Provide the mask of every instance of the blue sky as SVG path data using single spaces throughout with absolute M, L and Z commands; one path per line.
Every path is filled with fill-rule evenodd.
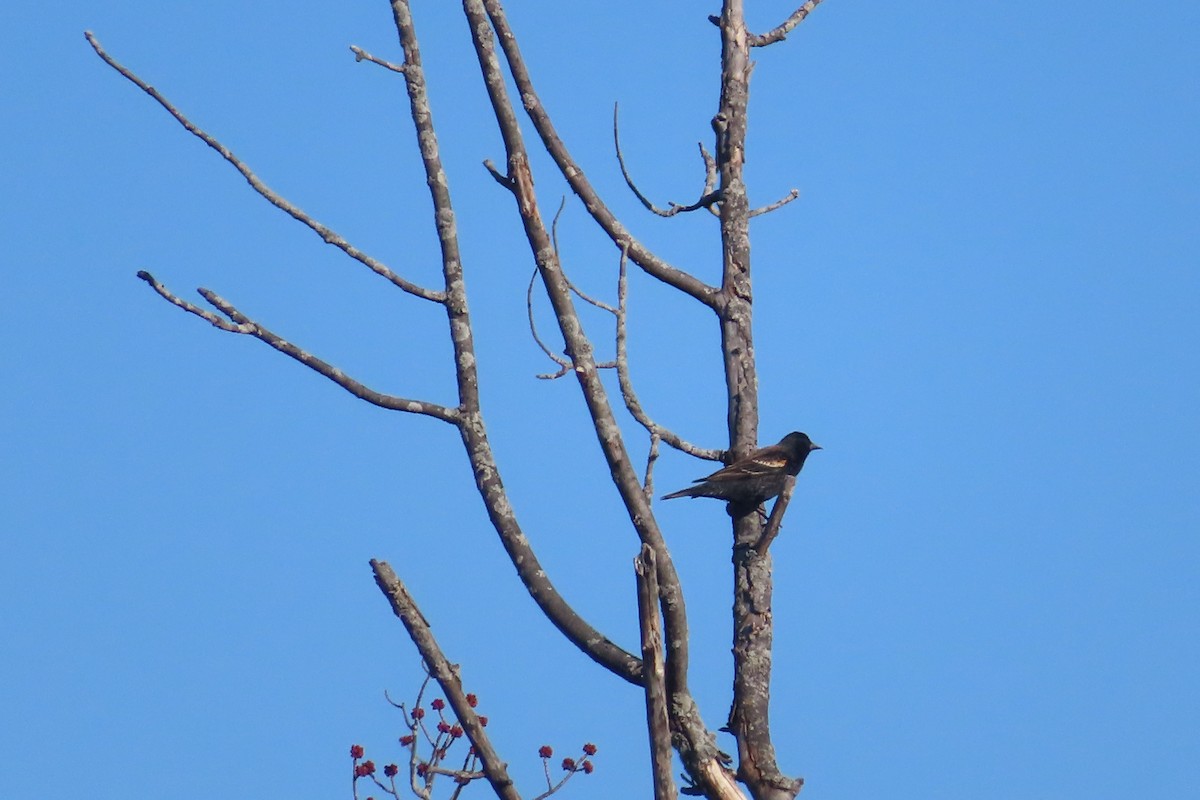
M 381 390 L 449 402 L 452 390 L 444 319 L 437 308 L 400 294 L 255 196 L 237 174 L 95 57 L 82 38 L 85 28 L 300 207 L 418 282 L 437 280 L 436 245 L 399 77 L 352 59 L 349 44 L 397 59 L 387 3 L 19 3 L 2 14 L 5 305 L 0 321 L 6 376 L 1 384 L 0 797 L 349 797 L 347 746 L 358 741 L 379 764 L 399 757 L 400 722 L 381 695 L 410 696 L 420 679 L 416 654 L 372 582 L 366 560 L 383 557 L 404 577 L 490 719 L 496 742 L 527 797 L 537 793 L 543 742 L 565 755 L 587 740 L 599 745 L 598 770 L 566 789 L 569 798 L 646 797 L 648 768 L 639 693 L 594 668 L 537 616 L 487 524 L 454 431 L 442 423 L 372 409 L 256 341 L 224 334 L 162 303 L 133 274 L 146 268 L 182 295 L 206 285 L 277 331 Z M 775 552 L 777 648 L 772 712 L 781 764 L 816 798 L 1187 797 L 1200 777 L 1200 456 L 1200 323 L 1200 11 L 1194 3 L 913 4 L 828 0 L 784 43 L 755 53 L 748 179 L 757 204 L 799 188 L 798 202 L 753 224 L 763 440 L 800 428 L 826 447 L 809 461 Z M 573 383 L 535 380 L 549 366 L 529 338 L 523 292 L 532 266 L 509 198 L 479 165 L 503 155 L 454 3 L 416 7 L 435 113 L 460 223 L 490 432 L 518 513 L 551 576 L 583 615 L 628 649 L 637 646 L 631 561 L 636 552 Z M 641 7 L 586 1 L 513 3 L 510 13 L 545 103 L 579 163 L 636 233 L 674 263 L 716 281 L 717 227 L 706 214 L 663 221 L 645 214 L 623 187 L 611 149 L 611 103 L 620 100 L 626 159 L 644 191 L 661 203 L 693 199 L 702 181 L 696 149 L 715 107 L 717 40 L 703 8 L 681 1 Z M 638 274 L 631 280 L 631 367 L 645 406 L 663 423 L 701 444 L 720 447 L 724 421 L 716 328 L 708 313 Z M 718 503 L 673 501 L 658 508 L 690 601 L 694 690 L 711 728 L 725 722 L 730 686 L 728 528 Z M 618 263 L 575 202 L 560 223 L 565 267 L 585 290 L 612 298 Z M 665 491 L 711 467 L 672 452 L 655 473 Z M 537 185 L 547 214 L 566 190 L 542 158 Z M 750 8 L 752 27 L 768 29 L 792 7 L 765 1 Z M 602 353 L 612 345 L 610 321 L 593 314 L 584 321 Z M 644 454 L 646 440 L 629 424 L 629 447 Z

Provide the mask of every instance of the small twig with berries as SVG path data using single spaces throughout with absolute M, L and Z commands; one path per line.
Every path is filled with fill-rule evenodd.
M 426 675 L 411 705 L 393 700 L 385 691 L 387 702 L 402 712 L 407 733 L 399 737 L 399 744 L 407 750 L 408 789 L 420 800 L 433 800 L 434 784 L 438 776 L 445 776 L 455 784 L 448 800 L 457 800 L 465 787 L 474 781 L 488 779 L 483 764 L 474 745 L 469 744 L 458 768 L 447 767 L 457 742 L 466 738 L 463 726 L 445 699 L 437 697 L 425 704 L 423 698 L 433 676 L 426 663 Z M 374 761 L 365 758 L 365 749 L 356 743 L 350 749 L 353 765 L 353 798 L 359 800 L 359 781 L 370 780 L 383 793 L 399 800 L 402 789 L 398 788 L 397 779 L 405 768 L 397 763 L 389 763 L 382 767 L 382 778 Z M 553 749 L 546 744 L 539 749 L 548 788 L 534 800 L 543 800 L 561 789 L 572 776 L 578 772 L 593 773 L 597 747 L 591 743 L 582 745 L 582 754 L 577 758 L 566 758 L 560 763 L 565 774 L 556 784 L 551 777 L 549 761 L 553 756 Z M 472 693 L 465 693 L 464 698 L 469 712 L 478 707 L 478 697 Z M 475 715 L 480 727 L 487 727 L 488 718 L 482 715 Z
M 451 769 L 443 766 L 453 747 L 464 735 L 463 727 L 453 715 L 447 716 L 447 705 L 444 699 L 436 698 L 429 703 L 428 709 L 437 714 L 436 726 L 427 726 L 426 721 L 430 714 L 422 704 L 422 698 L 431 677 L 427 675 L 411 708 L 388 697 L 388 702 L 403 713 L 408 733 L 399 738 L 399 744 L 408 750 L 408 784 L 414 795 L 425 800 L 431 800 L 434 782 L 437 776 L 442 775 L 452 778 L 456 786 L 451 798 L 457 798 L 463 787 L 473 781 L 486 778 L 474 747 L 469 746 L 459 769 Z M 395 780 L 402 768 L 393 762 L 383 768 L 386 784 L 377 777 L 377 768 L 373 761 L 363 759 L 364 752 L 361 745 L 353 745 L 350 753 L 354 760 L 355 796 L 357 800 L 357 780 L 370 778 L 380 790 L 394 797 L 400 797 Z M 471 708 L 476 708 L 478 701 L 476 695 L 468 693 L 466 699 Z M 480 725 L 486 727 L 488 717 L 479 715 Z M 422 743 L 428 744 L 428 755 L 422 755 Z
M 553 757 L 553 749 L 548 745 L 543 745 L 539 748 L 538 755 L 542 758 L 547 787 L 546 791 L 536 796 L 533 800 L 544 800 L 557 792 L 576 774 L 580 772 L 591 774 L 594 770 L 594 765 L 591 759 L 597 751 L 596 745 L 587 742 L 582 748 L 582 756 L 578 759 L 567 757 L 562 760 L 561 767 L 565 774 L 556 784 L 552 779 L 550 771 L 550 761 Z

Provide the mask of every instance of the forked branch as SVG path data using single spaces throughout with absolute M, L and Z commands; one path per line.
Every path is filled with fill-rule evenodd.
M 230 303 L 211 290 L 200 288 L 198 292 L 230 321 L 184 300 L 175 295 L 149 273 L 143 270 L 136 274 L 168 302 L 205 320 L 224 331 L 252 336 L 324 376 L 355 396 L 373 405 L 390 410 L 421 414 L 457 425 L 460 421 L 460 410 L 430 402 L 381 393 L 350 377 L 341 370 L 277 335 L 259 323 L 246 316 Z
M 345 375 L 340 369 L 297 347 L 250 318 L 215 293 L 201 289 L 202 295 L 227 318 L 181 299 L 143 270 L 139 275 L 165 300 L 227 332 L 253 336 L 342 386 L 357 397 L 382 408 L 428 415 L 455 424 L 460 431 L 487 513 L 522 582 L 547 618 L 583 653 L 624 680 L 637 684 L 641 682 L 641 661 L 596 630 L 567 603 L 542 568 L 509 503 L 487 436 L 480 409 L 474 345 L 453 211 L 433 129 L 415 35 L 405 0 L 393 0 L 392 5 L 406 59 L 403 69 L 415 127 L 435 211 L 445 290 L 435 291 L 414 285 L 354 248 L 269 189 L 221 143 L 198 128 L 146 82 L 109 56 L 90 32 L 85 37 L 103 61 L 160 103 L 181 125 L 215 149 L 240 172 L 263 197 L 410 294 L 442 304 L 448 316 L 460 403 L 456 408 L 380 393 Z
M 428 97 L 417 35 L 408 0 L 391 0 L 393 19 L 405 57 L 404 74 L 411 115 L 431 197 L 442 260 L 448 318 L 462 416 L 459 429 L 480 496 L 492 524 L 522 583 L 543 613 L 579 650 L 612 673 L 631 683 L 641 684 L 641 660 L 615 644 L 579 615 L 556 588 L 539 561 L 511 505 L 486 430 L 480 401 L 476 354 L 456 224 L 447 177 L 441 161 L 439 145 Z

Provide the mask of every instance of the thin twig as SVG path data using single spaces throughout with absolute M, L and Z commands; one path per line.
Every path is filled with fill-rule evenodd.
M 692 211 L 702 208 L 711 208 L 719 199 L 719 194 L 713 191 L 714 181 L 711 187 L 706 168 L 706 178 L 705 189 L 698 202 L 685 206 L 669 201 L 669 208 L 662 209 L 653 204 L 636 185 L 626 166 L 619 138 L 619 105 L 614 102 L 613 127 L 614 145 L 620 168 L 625 181 L 628 187 L 643 206 L 648 210 L 661 217 L 672 217 L 680 213 Z
M 531 334 L 536 343 L 543 352 L 561 368 L 555 373 L 544 373 L 536 375 L 539 379 L 550 380 L 560 378 L 569 373 L 573 366 L 571 360 L 553 351 L 542 339 L 537 330 L 533 305 L 533 290 L 539 270 L 535 267 L 532 272 L 527 288 L 527 313 Z
M 615 315 L 618 311 L 612 305 L 591 296 L 581 290 L 566 274 L 564 269 L 564 275 L 572 292 L 581 299 L 593 306 L 609 312 Z M 563 260 L 559 246 L 558 235 L 557 231 L 560 218 L 564 211 L 566 204 L 566 196 L 564 195 L 552 220 L 551 229 L 551 237 L 555 254 L 561 266 Z M 604 365 L 597 365 L 603 368 Z
M 533 305 L 533 290 L 539 271 L 535 265 L 527 287 L 527 313 L 531 334 L 541 350 L 560 367 L 555 373 L 540 373 L 535 376 L 543 380 L 555 380 L 570 373 L 574 366 L 573 360 L 554 352 L 543 340 L 537 330 Z M 568 278 L 568 284 L 573 292 L 583 300 L 615 315 L 617 310 L 608 304 L 590 297 L 577 288 Z M 567 200 L 564 196 L 552 221 L 551 234 L 555 254 L 561 259 L 557 234 L 557 226 Z M 597 363 L 597 368 L 616 368 L 616 362 Z
M 223 144 L 194 124 L 154 88 L 118 62 L 105 51 L 92 33 L 88 31 L 84 36 L 100 58 L 120 74 L 154 99 L 187 130 L 217 152 L 243 176 L 255 191 L 272 204 L 311 229 L 325 241 L 341 250 L 402 290 L 420 298 L 440 303 L 445 303 L 445 293 L 414 284 L 402 277 L 381 262 L 359 250 L 330 228 L 318 222 L 299 208 L 272 190 Z
M 212 291 L 202 288 L 198 290 L 204 299 L 228 317 L 233 324 L 223 322 L 214 314 L 178 298 L 145 270 L 138 272 L 138 276 L 152 287 L 156 292 L 174 305 L 203 318 L 217 327 L 232 333 L 249 335 L 260 340 L 317 372 L 361 399 L 382 408 L 426 415 L 458 425 L 460 412 L 456 409 L 425 401 L 410 399 L 381 393 L 346 375 L 343 371 L 285 340 L 243 314 L 231 304 Z
M 658 424 L 646 414 L 634 389 L 629 372 L 627 346 L 627 250 L 623 248 L 621 252 L 618 283 L 618 303 L 616 345 L 617 356 L 616 360 L 619 385 L 624 402 L 628 411 L 649 433 L 659 437 L 669 445 L 681 451 L 699 458 L 716 461 L 721 461 L 725 455 L 723 451 L 699 447 L 683 439 L 672 431 Z
M 376 57 L 370 53 L 355 45 L 351 45 L 350 50 L 356 55 L 356 61 L 360 62 L 364 60 L 371 62 L 397 73 L 403 74 L 405 71 L 405 66 Z
M 747 42 L 752 47 L 762 47 L 785 39 L 788 33 L 804 20 L 808 15 L 822 0 L 808 0 L 794 12 L 780 25 L 763 35 L 747 34 Z
M 768 205 L 750 211 L 748 216 L 754 217 L 771 212 L 793 201 L 798 198 L 800 193 L 798 189 L 793 188 L 788 194 Z

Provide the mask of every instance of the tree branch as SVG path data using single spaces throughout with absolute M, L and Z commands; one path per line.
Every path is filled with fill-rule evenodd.
M 698 145 L 701 157 L 705 167 L 705 182 L 703 195 L 713 194 L 718 178 L 718 171 L 715 159 L 707 150 L 701 141 Z M 709 206 L 707 210 L 713 215 L 719 217 L 719 212 L 717 208 L 713 206 Z
M 782 520 L 794 490 L 796 481 L 795 476 L 788 476 L 781 491 L 772 507 L 772 511 L 759 540 L 754 546 L 759 555 L 765 555 L 770 545 L 781 529 Z
M 798 189 L 792 189 L 788 194 L 781 198 L 766 206 L 751 210 L 748 215 L 752 218 L 771 212 L 793 201 L 798 198 L 800 193 Z
M 430 402 L 383 394 L 346 375 L 343 371 L 282 338 L 243 314 L 234 306 L 212 291 L 202 288 L 198 290 L 205 299 L 229 318 L 233 324 L 225 321 L 213 313 L 180 299 L 147 272 L 143 270 L 136 275 L 146 282 L 161 296 L 176 306 L 201 317 L 215 326 L 228 332 L 252 336 L 322 375 L 364 401 L 385 409 L 426 415 L 457 425 L 461 418 L 458 410 Z
M 551 239 L 540 217 L 526 150 L 495 51 L 489 19 L 482 0 L 464 0 L 464 8 L 486 86 L 508 154 L 508 169 L 523 227 L 553 307 L 599 440 L 615 482 L 640 538 L 650 543 L 660 557 L 659 569 L 670 573 L 669 581 L 660 575 L 664 590 L 675 593 L 668 622 L 673 644 L 680 654 L 681 686 L 686 686 L 686 618 L 676 576 L 663 541 L 624 446 L 620 430 L 614 418 L 592 354 L 592 346 L 584 332 L 572 300 L 572 294 L 555 255 Z
M 666 667 L 672 725 L 678 736 L 675 743 L 689 772 L 708 788 L 721 768 L 714 735 L 707 730 L 687 686 L 688 632 L 684 600 L 678 577 L 650 505 L 633 468 L 593 358 L 592 347 L 575 310 L 571 292 L 540 216 L 527 154 L 495 50 L 492 25 L 500 38 L 526 107 L 533 113 L 537 98 L 526 91 L 529 79 L 518 74 L 519 53 L 497 0 L 464 0 L 463 4 L 486 87 L 507 152 L 508 173 L 525 233 L 553 306 L 589 412 L 613 480 L 640 540 L 655 550 L 668 652 Z M 553 147 L 543 134 L 545 146 Z
M 654 495 L 653 486 L 653 470 L 656 462 L 659 457 L 659 444 L 662 438 L 657 435 L 652 433 L 650 436 L 650 444 L 648 449 L 647 462 L 645 472 L 645 477 L 643 483 L 643 489 L 648 501 L 652 500 Z
M 325 241 L 341 250 L 402 290 L 423 299 L 441 303 L 445 301 L 444 294 L 418 285 L 403 278 L 381 262 L 369 256 L 351 245 L 335 231 L 320 223 L 268 187 L 237 157 L 225 146 L 193 123 L 155 89 L 114 59 L 105 51 L 92 33 L 88 31 L 84 36 L 100 58 L 120 74 L 154 99 L 187 130 L 217 152 L 243 176 L 255 191 L 272 204 L 311 229 Z
M 448 179 L 441 162 L 438 141 L 428 97 L 419 46 L 408 0 L 391 0 L 394 22 L 405 57 L 404 74 L 410 110 L 432 200 L 442 258 L 447 313 L 454 353 L 456 381 L 459 393 L 459 430 L 486 513 L 521 581 L 544 615 L 579 649 L 597 663 L 627 681 L 641 685 L 641 661 L 609 640 L 579 615 L 558 592 L 541 565 L 513 511 L 488 438 L 481 409 L 476 358 L 471 321 Z
M 808 15 L 823 0 L 808 0 L 795 11 L 780 25 L 763 35 L 748 34 L 747 39 L 750 47 L 762 47 L 783 40 L 797 25 L 805 19 Z
M 498 755 L 477 715 L 467 699 L 456 671 L 442 652 L 428 624 L 405 586 L 386 562 L 373 559 L 370 562 L 377 584 L 389 601 L 395 614 L 400 619 L 428 667 L 433 678 L 437 681 L 482 763 L 485 776 L 500 800 L 520 800 L 520 796 L 507 772 L 506 765 Z
M 403 74 L 405 70 L 404 66 L 376 57 L 370 53 L 355 45 L 351 45 L 350 50 L 355 54 L 356 60 L 360 62 L 365 60 L 376 64 L 394 72 Z
M 634 561 L 645 680 L 646 712 L 649 737 L 655 800 L 675 800 L 677 794 L 672 775 L 672 751 L 663 658 L 662 632 L 658 607 L 659 588 L 656 575 L 657 569 L 654 550 L 643 544 L 639 555 Z

